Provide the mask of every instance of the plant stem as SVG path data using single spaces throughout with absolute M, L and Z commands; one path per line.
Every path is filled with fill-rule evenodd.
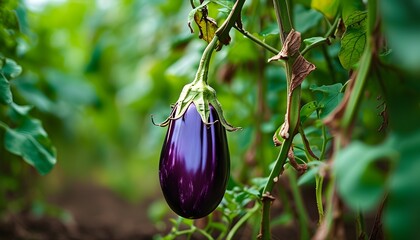
M 292 24 L 289 12 L 289 9 L 287 0 L 273 0 L 274 7 L 275 9 L 276 17 L 280 32 L 279 32 L 281 41 L 283 44 L 288 34 L 291 30 L 292 28 Z
M 341 17 L 337 16 L 333 24 L 334 25 L 331 25 L 327 32 L 324 36 L 324 38 L 322 41 L 316 42 L 304 48 L 301 52 L 302 55 L 304 55 L 314 48 L 320 45 L 325 44 L 330 44 L 330 42 L 329 38 L 333 36 L 334 32 L 337 28 L 339 21 L 340 23 L 340 18 Z
M 277 49 L 267 44 L 256 37 L 254 36 L 250 33 L 242 28 L 240 28 L 236 26 L 233 27 L 246 37 L 253 41 L 255 43 L 269 51 L 275 54 L 277 54 L 280 52 Z
M 236 22 L 240 21 L 241 11 L 243 6 L 245 2 L 245 0 L 237 0 L 232 9 L 232 10 L 223 24 L 220 26 L 216 32 L 216 36 L 218 36 L 220 40 L 223 44 L 228 44 L 230 39 L 229 36 L 229 32 Z
M 303 203 L 302 197 L 298 187 L 296 178 L 296 174 L 294 171 L 290 171 L 287 175 L 288 175 L 294 201 L 296 205 L 296 210 L 297 210 L 300 227 L 300 234 L 301 234 L 300 238 L 303 239 L 309 239 L 309 232 L 308 228 L 309 224 L 309 218 L 307 214 L 307 212 Z
M 359 210 L 356 216 L 356 235 L 359 240 L 363 240 L 367 238 L 364 225 L 364 220 L 362 212 Z
M 284 140 L 277 158 L 275 162 L 275 165 L 270 174 L 266 185 L 263 190 L 263 195 L 262 200 L 263 204 L 262 211 L 263 211 L 262 216 L 260 233 L 258 237 L 260 239 L 267 240 L 271 239 L 270 224 L 270 207 L 274 198 L 271 194 L 274 185 L 279 176 L 285 162 L 294 137 L 297 131 L 299 124 L 300 102 L 300 96 L 301 90 L 300 86 L 295 88 L 295 90 L 291 91 L 291 75 L 293 60 L 290 58 L 285 61 L 286 76 L 288 85 L 287 92 L 287 112 L 285 121 L 287 121 L 289 125 L 289 137 Z M 292 25 L 289 13 L 289 9 L 287 0 L 273 0 L 273 4 L 275 9 L 276 17 L 279 28 L 280 39 L 283 45 L 288 33 L 292 30 Z
M 6 130 L 9 128 L 7 124 L 1 121 L 0 122 L 0 127 Z
M 203 53 L 197 70 L 196 77 L 195 77 L 193 82 L 191 83 L 194 85 L 200 82 L 205 82 L 203 83 L 207 84 L 208 72 L 210 62 L 212 53 L 217 45 L 218 37 L 215 35 L 211 42 L 208 44 Z
M 375 52 L 376 47 L 374 42 L 375 38 L 375 31 L 377 24 L 377 0 L 368 0 L 368 15 L 367 38 L 366 45 L 362 56 L 359 63 L 359 67 L 357 75 L 355 79 L 354 85 L 345 111 L 343 117 L 341 125 L 345 132 L 349 130 L 349 128 L 355 117 L 357 109 L 361 101 L 364 88 L 367 80 L 371 65 L 373 53 L 371 52 Z
M 324 217 L 324 212 L 322 199 L 323 183 L 324 177 L 319 175 L 316 175 L 316 201 L 319 218 L 318 222 L 319 224 L 323 221 Z

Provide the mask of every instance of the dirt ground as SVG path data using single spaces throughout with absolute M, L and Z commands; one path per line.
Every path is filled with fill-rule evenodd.
M 9 215 L 6 219 L 2 219 L 0 223 L 0 239 L 51 240 L 87 240 L 114 239 L 118 240 L 143 239 L 152 239 L 157 232 L 154 226 L 147 217 L 147 201 L 142 203 L 142 205 L 134 205 L 125 201 L 110 190 L 93 184 L 76 184 L 59 193 L 58 195 L 49 197 L 49 202 L 71 213 L 72 218 L 68 223 L 64 223 L 56 218 L 44 216 L 40 218 L 27 213 Z
M 147 201 L 143 201 L 137 205 L 129 203 L 110 190 L 101 186 L 93 184 L 78 183 L 70 186 L 55 195 L 48 197 L 49 203 L 70 213 L 70 220 L 64 221 L 49 216 L 36 217 L 29 213 L 14 214 L 6 216 L 6 218 L 0 219 L 0 240 L 88 240 L 132 240 L 153 239 L 153 236 L 159 233 L 147 216 L 147 211 L 152 200 Z M 298 221 L 294 223 L 275 227 L 272 231 L 272 239 L 276 240 L 283 239 L 299 239 L 299 234 Z M 316 227 L 317 213 L 316 207 L 313 203 L 314 190 L 311 188 L 302 191 L 306 209 L 311 219 L 312 224 Z M 235 239 L 242 240 L 254 239 L 248 226 L 241 229 L 235 237 Z M 356 239 L 354 225 L 353 221 L 346 224 L 346 239 Z M 282 207 L 280 201 L 274 201 L 272 208 L 272 212 L 278 212 L 274 215 L 280 214 Z M 290 207 L 295 208 L 293 201 Z M 372 222 L 372 218 L 367 222 Z

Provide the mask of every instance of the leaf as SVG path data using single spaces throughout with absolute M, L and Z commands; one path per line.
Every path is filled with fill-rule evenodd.
M 193 31 L 192 27 L 191 29 L 191 24 L 194 20 L 195 18 L 196 12 L 202 9 L 208 4 L 211 2 L 208 0 L 203 1 L 199 6 L 198 6 L 191 10 L 188 15 L 188 24 L 191 30 L 192 33 Z
M 326 40 L 326 38 L 322 37 L 313 37 L 305 39 L 303 41 L 306 47 L 307 46 L 308 46 L 319 43 L 320 42 L 322 42 Z
M 5 78 L 3 74 L 0 74 L 0 103 L 5 104 L 10 104 L 13 102 L 12 93 L 11 93 L 9 81 Z
M 11 79 L 15 78 L 20 75 L 22 71 L 22 67 L 15 62 L 14 60 L 7 58 L 5 58 L 4 61 L 3 65 L 1 69 L 1 72 L 3 76 L 10 80 Z
M 296 87 L 300 86 L 303 81 L 310 73 L 316 69 L 315 65 L 308 61 L 300 54 L 299 55 L 293 64 L 292 69 L 291 90 L 292 92 Z
M 342 65 L 345 69 L 349 70 L 354 67 L 354 65 L 358 63 L 363 52 L 366 44 L 366 27 L 367 13 L 365 12 L 356 11 L 348 17 L 348 18 L 345 22 L 346 30 L 341 40 L 341 48 L 338 56 L 340 61 Z
M 276 55 L 269 59 L 268 58 L 268 62 L 282 60 L 295 56 L 298 52 L 301 44 L 301 34 L 293 29 L 292 29 L 287 36 L 287 37 L 284 43 L 280 52 Z
M 200 33 L 198 37 L 204 40 L 208 43 L 210 43 L 212 39 L 213 39 L 218 28 L 217 24 L 215 20 L 209 17 L 205 16 L 201 10 L 198 10 L 194 15 L 194 19 L 199 28 Z
M 312 0 L 311 5 L 312 8 L 318 10 L 324 14 L 327 18 L 332 19 L 333 19 L 337 12 L 340 2 L 341 1 L 335 0 Z
M 419 172 L 420 166 L 420 153 L 419 149 L 420 143 L 420 132 L 417 128 L 417 131 L 413 131 L 408 135 L 398 135 L 395 137 L 394 146 L 399 153 L 400 158 L 394 172 L 390 178 L 389 193 L 383 215 L 383 223 L 389 234 L 389 239 L 420 239 L 419 225 L 420 221 L 420 208 L 418 204 L 420 201 L 420 190 L 419 186 L 420 180 L 420 176 Z
M 320 12 L 310 8 L 307 8 L 300 4 L 296 4 L 293 9 L 293 19 L 294 25 L 297 31 L 304 33 L 318 25 L 321 20 L 323 19 L 323 15 Z M 277 28 L 277 35 L 278 33 L 278 26 Z
M 325 117 L 336 108 L 341 101 L 343 97 L 343 93 L 341 91 L 342 87 L 342 83 L 335 83 L 337 84 L 329 85 L 325 85 L 318 87 L 314 86 L 310 88 L 311 90 L 315 92 L 315 96 L 317 101 L 317 105 L 320 110 L 320 117 L 323 118 Z
M 40 121 L 37 119 L 33 119 L 26 115 L 22 115 L 18 114 L 26 112 L 27 108 L 21 107 L 11 111 L 16 115 L 13 117 L 15 121 L 19 117 L 18 126 L 14 128 L 7 127 L 4 139 L 5 148 L 10 152 L 20 156 L 29 164 L 35 167 L 40 174 L 45 175 L 50 171 L 56 162 L 56 152 L 49 139 L 47 134 L 43 128 Z M 14 109 L 16 106 L 17 105 L 12 105 Z
M 12 93 L 11 93 L 9 81 L 8 80 L 15 78 L 22 72 L 22 68 L 16 62 L 11 59 L 7 58 L 0 58 L 0 103 L 5 104 L 11 104 L 13 101 Z
M 344 149 L 339 152 L 334 164 L 333 168 L 337 181 L 337 185 L 338 191 L 346 203 L 355 210 L 367 211 L 372 209 L 378 205 L 385 193 L 388 172 L 378 166 L 385 161 L 387 167 L 398 158 L 398 152 L 392 146 L 394 143 L 391 138 L 383 144 L 375 146 L 370 146 L 358 141 L 353 142 Z
M 308 103 L 307 103 L 301 108 L 300 113 L 301 123 L 302 123 L 311 116 L 314 111 L 318 108 L 317 103 L 316 101 L 312 101 Z
M 419 24 L 420 20 L 420 6 L 418 0 L 412 0 L 404 1 L 404 4 L 397 0 L 387 0 L 380 4 L 379 3 L 379 8 L 383 25 L 383 31 L 389 45 L 392 49 L 393 62 L 405 69 L 418 72 L 420 68 L 420 50 L 419 46 L 420 32 Z

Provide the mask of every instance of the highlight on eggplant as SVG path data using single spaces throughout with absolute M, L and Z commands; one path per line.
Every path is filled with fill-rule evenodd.
M 208 124 L 205 124 L 197 110 L 194 102 L 191 102 L 182 116 L 178 118 L 172 118 L 178 106 L 174 107 L 170 118 L 168 118 L 168 128 L 164 143 L 162 148 L 159 165 L 159 176 L 161 188 L 164 196 L 168 204 L 173 211 L 179 215 L 185 218 L 195 219 L 204 217 L 211 213 L 217 207 L 221 201 L 225 192 L 230 172 L 230 159 L 225 127 L 221 123 L 217 112 L 213 106 L 209 103 L 209 113 Z

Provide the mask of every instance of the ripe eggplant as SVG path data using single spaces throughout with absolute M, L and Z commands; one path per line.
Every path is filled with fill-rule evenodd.
M 212 105 L 210 105 L 209 124 L 204 124 L 200 115 L 197 111 L 195 104 L 191 103 L 188 107 L 187 111 L 179 118 L 170 120 L 167 134 L 162 148 L 159 166 L 159 174 L 161 189 L 168 204 L 174 212 L 183 217 L 193 219 L 205 217 L 213 211 L 221 201 L 225 192 L 230 172 L 230 159 L 225 127 L 220 123 L 218 114 Z

